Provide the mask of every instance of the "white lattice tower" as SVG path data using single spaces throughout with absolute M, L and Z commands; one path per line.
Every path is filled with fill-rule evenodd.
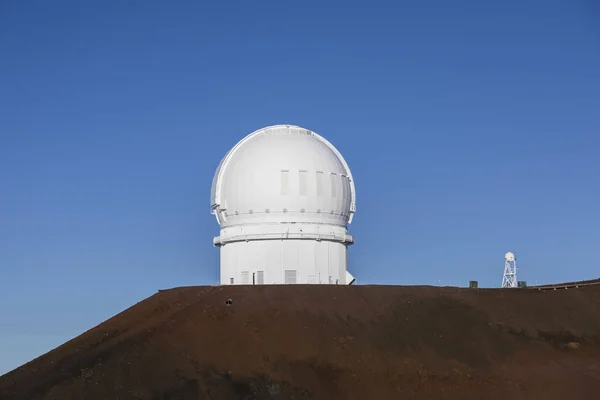
M 517 273 L 516 258 L 513 252 L 509 252 L 505 254 L 505 262 L 503 278 L 501 288 L 517 288 Z

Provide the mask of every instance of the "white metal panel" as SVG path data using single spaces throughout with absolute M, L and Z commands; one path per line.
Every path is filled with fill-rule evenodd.
M 329 272 L 329 247 L 327 241 L 321 241 L 316 244 L 315 250 L 315 272 L 317 279 L 317 283 L 322 284 L 326 284 L 328 280 Z
M 259 243 L 262 245 L 265 252 L 267 261 L 266 276 L 266 283 L 275 284 L 279 284 L 283 283 L 283 270 L 282 247 L 282 240 L 271 240 L 269 241 L 255 241 L 251 242 L 253 245 Z
M 263 276 L 263 280 L 262 284 L 266 283 L 265 276 L 265 271 L 268 271 L 267 259 L 268 251 L 267 243 L 264 241 L 257 241 L 251 245 L 256 249 L 252 252 L 255 256 L 256 261 L 254 267 L 257 272 L 261 271 Z
M 298 252 L 298 271 L 299 275 L 298 278 L 300 282 L 304 283 L 308 283 L 309 275 L 315 276 L 315 247 L 318 242 L 311 240 L 297 240 Z
M 263 284 L 265 283 L 264 276 L 264 271 L 260 270 L 256 271 L 256 284 Z
M 328 274 L 331 279 L 328 283 L 335 283 L 335 280 L 338 279 L 339 261 L 339 257 L 338 248 L 334 242 L 328 242 L 329 252 L 329 265 Z
M 236 262 L 235 267 L 235 274 L 234 274 L 237 284 L 241 284 L 241 271 L 247 268 L 246 262 L 248 261 L 246 256 L 247 252 L 243 250 L 251 249 L 246 241 L 246 243 L 241 243 L 234 248 L 235 262 Z
M 298 240 L 284 240 L 280 243 L 282 243 L 282 252 L 283 266 L 284 270 L 298 270 Z
M 338 284 L 346 284 L 346 275 L 345 275 L 347 268 L 347 247 L 344 245 L 336 246 L 338 251 L 338 259 L 336 275 L 337 275 L 336 279 Z
M 221 246 L 220 251 L 220 284 L 228 284 L 230 281 L 229 266 L 231 264 L 229 260 L 229 252 L 227 248 L 229 246 Z

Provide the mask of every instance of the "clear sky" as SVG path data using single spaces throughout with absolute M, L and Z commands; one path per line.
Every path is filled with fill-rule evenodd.
M 263 126 L 282 123 L 301 125 L 326 137 L 342 152 L 352 169 L 357 189 L 357 213 L 350 229 L 357 242 L 349 251 L 349 267 L 359 283 L 465 285 L 472 279 L 491 287 L 500 285 L 505 251 L 514 250 L 518 256 L 520 279 L 533 284 L 600 277 L 600 7 L 592 0 L 360 2 L 288 1 L 0 1 L 0 375 L 94 326 L 162 288 L 218 283 L 218 249 L 211 246 L 219 228 L 209 210 L 210 185 L 214 170 L 224 153 L 245 135 Z

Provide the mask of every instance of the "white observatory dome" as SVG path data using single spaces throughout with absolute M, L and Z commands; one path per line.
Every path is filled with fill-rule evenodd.
M 301 127 L 289 125 L 276 125 L 257 130 L 241 140 L 222 159 L 214 176 L 211 193 L 211 209 L 221 227 L 221 235 L 214 240 L 215 245 L 221 246 L 221 284 L 254 283 L 342 283 L 355 280 L 346 271 L 346 246 L 353 243 L 353 238 L 346 231 L 347 224 L 351 222 L 355 209 L 355 186 L 349 167 L 335 147 L 320 135 Z M 332 257 L 332 251 L 338 252 Z
M 312 131 L 295 126 L 279 125 L 261 129 L 247 136 L 232 148 L 222 160 L 214 176 L 211 197 L 211 206 L 219 223 L 223 227 L 239 224 L 262 222 L 294 222 L 329 223 L 345 226 L 351 219 L 355 209 L 354 185 L 349 168 L 340 153 L 325 139 Z

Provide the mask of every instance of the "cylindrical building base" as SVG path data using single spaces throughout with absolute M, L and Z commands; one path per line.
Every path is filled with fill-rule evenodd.
M 284 239 L 282 240 L 260 240 L 240 241 L 228 243 L 221 246 L 221 285 L 238 284 L 348 284 L 347 279 L 347 244 L 337 241 L 302 239 Z

